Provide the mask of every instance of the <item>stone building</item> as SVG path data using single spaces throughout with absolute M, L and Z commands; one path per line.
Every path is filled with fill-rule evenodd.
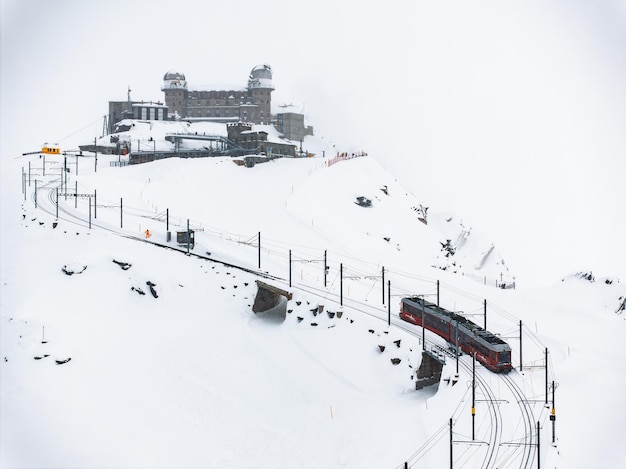
M 238 122 L 227 124 L 228 139 L 240 147 L 254 154 L 263 154 L 269 156 L 296 156 L 296 146 L 291 144 L 282 142 L 268 141 L 268 132 L 261 130 L 253 130 L 250 123 Z
M 248 85 L 245 89 L 235 90 L 189 90 L 185 75 L 179 72 L 171 71 L 164 75 L 162 90 L 165 96 L 165 103 L 168 107 L 170 116 L 176 115 L 186 120 L 198 120 L 220 122 L 249 122 L 257 124 L 272 124 L 271 109 L 271 93 L 274 89 L 272 85 L 272 71 L 270 65 L 264 64 L 253 67 L 248 80 Z
M 132 101 L 129 99 L 125 101 L 109 101 L 109 112 L 107 118 L 107 133 L 113 133 L 117 123 L 125 119 L 148 120 L 168 120 L 168 107 L 161 102 L 143 101 Z
M 291 112 L 286 112 L 277 114 L 275 128 L 287 138 L 287 139 L 301 142 L 306 135 L 313 135 L 313 126 L 305 126 L 304 121 L 304 115 L 302 114 Z

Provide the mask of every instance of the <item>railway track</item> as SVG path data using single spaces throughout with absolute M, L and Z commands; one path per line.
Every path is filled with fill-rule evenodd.
M 503 374 L 497 375 L 505 384 L 519 407 L 524 428 L 523 435 L 519 441 L 502 442 L 504 425 L 500 405 L 504 401 L 495 394 L 489 382 L 478 371 L 476 375 L 477 392 L 483 396 L 489 415 L 489 427 L 488 434 L 483 434 L 484 441 L 476 441 L 486 445 L 487 449 L 482 459 L 481 468 L 513 467 L 530 468 L 536 458 L 536 448 L 534 436 L 534 411 L 524 396 L 523 391 L 511 376 Z M 37 206 L 43 211 L 61 220 L 86 228 L 98 228 L 126 238 L 187 254 L 186 250 L 170 245 L 160 243 L 129 234 L 121 229 L 94 219 L 90 222 L 74 210 L 69 210 L 62 204 L 57 204 L 55 183 L 59 180 L 52 180 L 38 188 L 38 192 L 46 191 L 48 196 L 37 200 Z M 388 312 L 364 302 L 346 298 L 344 304 L 352 309 L 381 321 L 388 321 Z M 190 256 L 242 270 L 261 277 L 274 280 L 284 286 L 288 286 L 285 280 L 261 271 L 240 266 L 209 257 L 189 252 Z M 328 289 L 295 283 L 290 288 L 338 302 L 338 295 Z M 445 436 L 446 432 L 440 429 L 432 436 L 408 459 L 411 464 L 416 464 L 419 460 L 434 444 Z M 415 327 L 392 315 L 391 324 L 422 341 L 421 332 L 416 331 Z M 454 354 L 448 350 L 437 345 L 434 341 L 426 339 L 426 345 L 438 348 L 451 359 L 455 358 Z M 465 360 L 460 360 L 459 365 L 465 373 L 472 375 L 472 365 Z M 463 405 L 461 401 L 453 415 L 457 415 Z M 510 451 L 500 450 L 505 446 L 514 449 Z M 33 203 L 37 197 L 33 191 L 32 197 Z M 446 429 L 447 424 L 441 428 Z

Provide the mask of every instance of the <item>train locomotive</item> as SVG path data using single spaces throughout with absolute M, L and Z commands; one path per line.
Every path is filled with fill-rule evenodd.
M 425 328 L 439 335 L 450 343 L 469 355 L 476 354 L 476 359 L 492 372 L 507 372 L 512 369 L 511 360 L 511 348 L 505 341 L 460 315 L 442 308 L 419 297 L 404 297 L 401 302 L 402 306 L 400 314 L 401 319 L 420 326 L 425 322 Z

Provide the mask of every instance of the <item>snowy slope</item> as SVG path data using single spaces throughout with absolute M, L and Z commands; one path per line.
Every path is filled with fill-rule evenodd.
M 619 445 L 626 408 L 620 397 L 625 384 L 624 316 L 615 313 L 626 290 L 617 278 L 610 284 L 573 277 L 541 290 L 501 290 L 479 277 L 496 277 L 503 265 L 485 258 L 487 239 L 471 236 L 459 250 L 466 270 L 456 274 L 431 267 L 441 259 L 441 241 L 457 238 L 462 223 L 451 228 L 448 215 L 433 215 L 426 226 L 413 209 L 423 201 L 406 191 L 369 156 L 328 165 L 328 159 L 279 160 L 249 168 L 238 167 L 228 159 L 167 160 L 131 167 L 113 168 L 102 155 L 94 174 L 93 158 L 83 157 L 78 176 L 70 172 L 69 188 L 77 180 L 80 193 L 98 193 L 97 217 L 88 229 L 88 199 L 60 198 L 61 213 L 56 220 L 54 195 L 47 188 L 59 186 L 60 161 L 48 161 L 47 176 L 41 174 L 42 159 L 29 157 L 39 185 L 37 209 L 27 182 L 25 198 L 16 180 L 29 159 L 17 159 L 3 196 L 0 394 L 0 466 L 5 467 L 397 467 L 409 459 L 413 467 L 437 467 L 448 462 L 446 423 L 453 416 L 458 440 L 467 439 L 469 420 L 468 374 L 464 367 L 456 387 L 443 381 L 439 387 L 415 392 L 413 374 L 420 361 L 420 330 L 406 331 L 396 325 L 400 295 L 431 293 L 440 279 L 443 305 L 469 314 L 482 311 L 483 298 L 489 302 L 489 328 L 511 338 L 515 362 L 520 359 L 516 333 L 519 319 L 525 324 L 524 373 L 512 372 L 526 393 L 543 428 L 541 462 L 549 467 L 624 467 L 626 459 Z M 290 249 L 293 257 L 290 311 L 282 323 L 251 312 L 257 276 L 214 261 L 224 261 L 257 271 L 259 231 L 261 235 L 261 270 L 278 278 L 266 281 L 288 289 Z M 545 346 L 550 350 L 550 379 L 557 380 L 557 447 L 550 447 L 549 410 L 544 408 L 544 370 L 540 368 Z M 197 236 L 194 251 L 204 259 L 149 244 L 167 244 L 166 208 L 172 232 L 184 230 L 188 219 Z M 486 448 L 455 444 L 455 463 L 469 467 L 481 466 Z M 392 288 L 392 326 L 387 326 L 387 304 L 382 305 L 379 274 L 384 265 Z M 478 438 L 488 439 L 491 425 L 485 404 L 478 404 Z M 503 421 L 518 422 L 519 411 L 514 402 L 501 406 Z M 480 373 L 496 392 L 505 392 L 499 378 L 483 369 Z M 339 264 L 344 264 L 344 306 L 340 305 Z M 323 251 L 328 253 L 328 286 L 323 287 Z M 432 450 L 410 459 L 435 435 Z M 447 361 L 443 377 L 455 375 L 454 361 Z M 355 204 L 358 195 L 371 199 L 371 208 Z M 66 275 L 62 268 L 83 270 L 82 274 Z M 120 228 L 120 198 L 123 202 L 123 224 Z M 580 402 L 587 402 L 587 411 L 581 416 Z M 132 265 L 125 271 L 114 260 Z

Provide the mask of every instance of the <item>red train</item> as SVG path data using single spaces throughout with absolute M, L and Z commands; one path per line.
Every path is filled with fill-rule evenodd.
M 507 372 L 512 369 L 511 360 L 511 348 L 505 341 L 460 315 L 446 310 L 419 297 L 407 297 L 402 299 L 402 307 L 399 318 L 420 326 L 425 322 L 425 328 L 442 337 L 456 347 L 458 338 L 458 345 L 462 351 L 470 355 L 476 352 L 476 359 L 487 368 L 495 372 Z

